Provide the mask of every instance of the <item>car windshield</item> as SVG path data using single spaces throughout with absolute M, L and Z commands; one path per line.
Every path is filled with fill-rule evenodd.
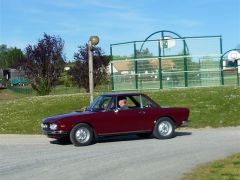
M 107 110 L 108 106 L 111 101 L 112 97 L 110 96 L 98 96 L 86 109 L 86 111 L 102 111 Z

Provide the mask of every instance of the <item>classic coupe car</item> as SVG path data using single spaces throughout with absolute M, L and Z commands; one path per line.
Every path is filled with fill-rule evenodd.
M 41 126 L 43 131 L 48 137 L 57 139 L 60 141 L 63 139 L 70 138 L 70 141 L 76 146 L 83 146 L 91 144 L 95 140 L 102 136 L 119 135 L 133 133 L 138 135 L 141 137 L 147 137 L 152 135 L 156 138 L 161 139 L 166 139 L 174 137 L 175 128 L 186 125 L 189 114 L 189 109 L 177 107 L 162 107 L 159 105 L 146 95 L 141 93 L 111 93 L 98 96 L 84 111 L 79 111 L 48 117 L 43 120 Z

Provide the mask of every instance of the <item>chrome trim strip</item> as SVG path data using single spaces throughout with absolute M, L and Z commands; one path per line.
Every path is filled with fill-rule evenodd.
M 131 134 L 138 133 L 151 132 L 153 131 L 149 129 L 149 130 L 134 131 L 122 132 L 107 133 L 99 133 L 98 136 L 113 135 L 125 134 L 129 134 L 133 133 Z
M 43 134 L 48 135 L 54 135 L 65 134 L 69 134 L 67 132 L 61 131 L 53 131 L 47 130 L 49 131 L 43 130 Z

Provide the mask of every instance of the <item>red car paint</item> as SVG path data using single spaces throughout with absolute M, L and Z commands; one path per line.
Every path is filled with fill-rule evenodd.
M 155 102 L 146 95 L 139 93 L 112 93 L 100 96 L 100 98 L 108 98 L 114 106 L 110 108 L 110 104 L 109 103 L 105 109 L 88 109 L 82 112 L 73 112 L 65 114 L 58 115 L 45 118 L 41 124 L 43 132 L 49 137 L 57 139 L 69 135 L 72 128 L 76 125 L 80 123 L 85 123 L 89 125 L 93 130 L 96 137 L 110 135 L 114 135 L 130 133 L 151 132 L 153 131 L 156 122 L 159 118 L 163 117 L 167 117 L 171 118 L 177 127 L 181 126 L 188 120 L 189 114 L 189 108 L 167 107 L 162 107 Z M 133 107 L 129 107 L 129 109 L 125 110 L 116 111 L 117 105 L 117 99 L 124 96 L 130 99 L 135 98 L 140 100 L 131 104 L 136 103 Z M 50 124 L 56 124 L 57 128 L 54 130 L 50 129 Z M 145 108 L 143 100 L 149 103 Z

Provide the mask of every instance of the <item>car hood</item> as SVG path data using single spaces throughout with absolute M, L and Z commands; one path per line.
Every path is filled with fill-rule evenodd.
M 72 117 L 79 116 L 77 117 L 81 116 L 88 115 L 95 113 L 96 112 L 84 111 L 77 111 L 75 112 L 68 113 L 62 114 L 60 114 L 48 117 L 44 119 L 43 118 L 43 123 L 53 123 L 62 119 L 71 118 L 69 117 L 74 118 Z

